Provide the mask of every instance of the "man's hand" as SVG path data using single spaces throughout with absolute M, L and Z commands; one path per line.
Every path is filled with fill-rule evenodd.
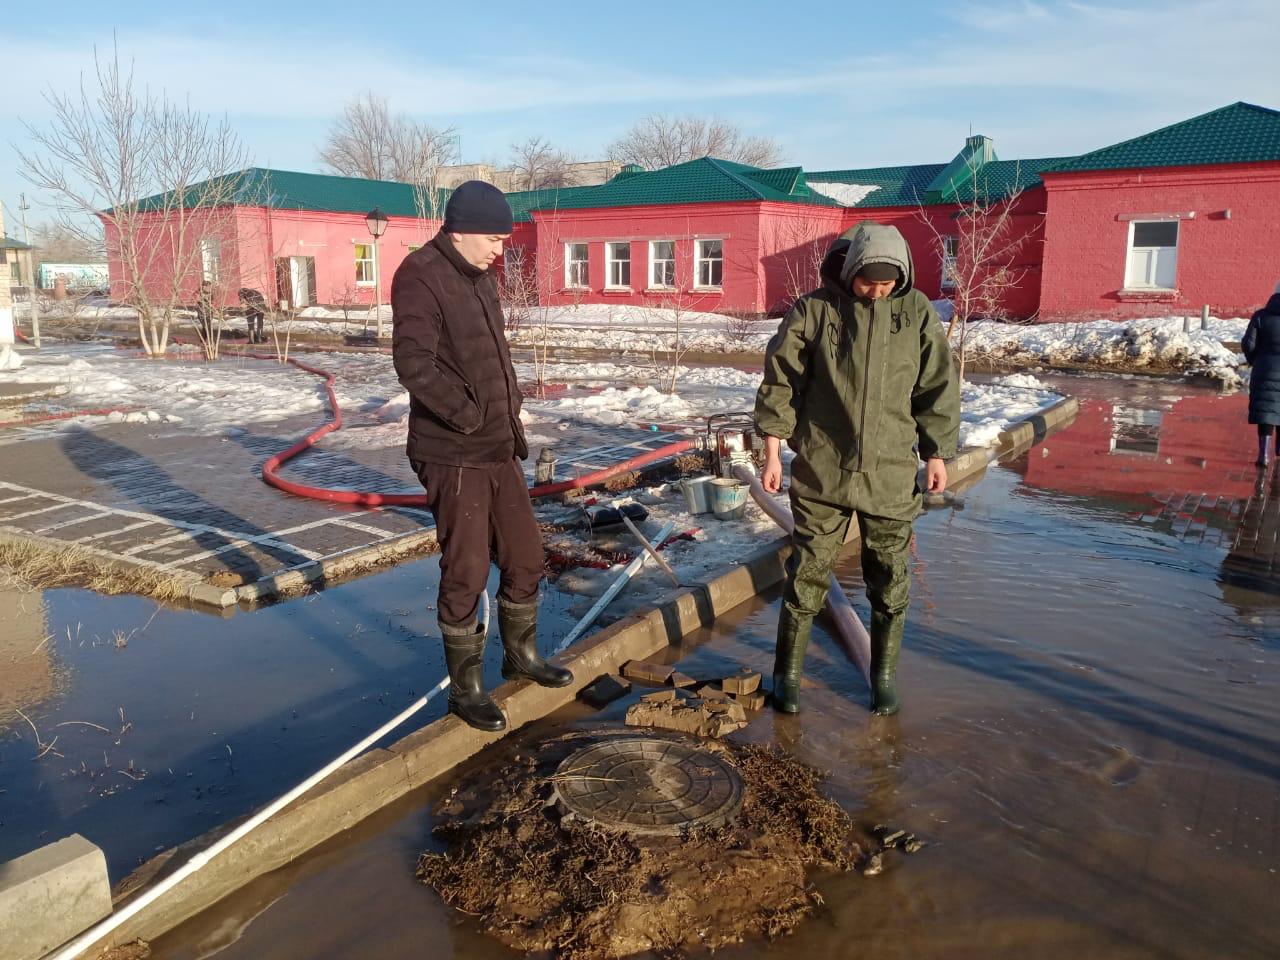
M 930 458 L 926 465 L 926 492 L 941 493 L 945 491 L 948 479 L 945 463 L 941 458 Z
M 782 482 L 782 466 L 780 452 L 780 442 L 778 438 L 766 436 L 765 440 L 766 456 L 761 478 L 762 485 L 767 493 L 777 493 L 781 490 Z

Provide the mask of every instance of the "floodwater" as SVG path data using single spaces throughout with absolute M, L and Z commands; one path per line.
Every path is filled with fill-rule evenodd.
M 864 682 L 821 629 L 809 654 L 803 713 L 789 718 L 764 711 L 741 735 L 787 748 L 829 774 L 828 787 L 864 832 L 881 823 L 912 830 L 928 845 L 913 857 L 889 852 L 883 874 L 815 877 L 827 907 L 785 941 L 745 944 L 732 955 L 906 958 L 1259 958 L 1280 956 L 1280 708 L 1280 578 L 1264 560 L 1280 523 L 1258 515 L 1252 429 L 1245 425 L 1243 399 L 1147 380 L 1061 379 L 1058 387 L 1083 401 L 1077 423 L 965 490 L 963 508 L 932 511 L 918 522 L 912 608 L 900 673 L 905 706 L 897 718 L 871 718 Z M 431 804 L 453 784 L 434 783 L 300 862 L 262 879 L 153 945 L 157 957 L 284 960 L 340 956 L 514 957 L 411 879 L 417 853 L 431 845 Z M 268 721 L 290 728 L 238 784 L 237 809 L 268 799 L 255 778 L 281 779 L 271 765 L 290 762 L 292 745 L 322 735 L 334 748 L 374 725 L 383 708 L 355 710 L 327 671 L 364 676 L 365 656 L 380 660 L 364 690 L 394 689 L 397 709 L 408 696 L 400 670 L 429 656 L 408 641 L 359 646 L 350 632 L 384 613 L 364 586 L 351 594 L 365 609 L 348 611 L 336 596 L 314 617 L 299 607 L 314 667 L 302 673 L 298 732 L 288 708 Z M 765 595 L 668 652 L 687 674 L 714 675 L 743 665 L 769 670 L 778 598 Z M 569 724 L 620 723 L 625 701 L 597 715 L 576 704 L 476 758 L 463 776 Z M 178 790 L 188 769 L 215 783 L 223 736 L 193 733 L 187 768 L 174 768 Z M 171 661 L 186 679 L 222 668 L 187 635 Z M 839 569 L 840 580 L 866 614 L 856 555 Z M 94 649 L 73 673 L 119 662 L 134 650 Z M 29 762 L 8 734 L 0 779 Z M 284 665 L 279 662 L 249 683 L 281 687 Z M 141 686 L 123 702 L 141 709 L 152 692 Z M 262 649 L 244 639 L 230 649 L 240 657 Z M 191 835 L 175 826 L 157 844 Z M 173 708 L 154 723 L 180 721 Z

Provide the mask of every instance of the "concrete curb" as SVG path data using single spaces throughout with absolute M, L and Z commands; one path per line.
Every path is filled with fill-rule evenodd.
M 363 754 L 278 814 L 94 945 L 86 954 L 137 940 L 154 940 L 253 880 L 282 866 L 408 793 L 449 771 L 504 735 L 479 732 L 448 714 L 388 746 Z M 509 719 L 508 733 L 573 701 L 578 691 L 604 673 L 617 672 L 627 660 L 647 658 L 783 580 L 790 539 L 784 535 L 762 546 L 740 562 L 667 594 L 650 611 L 631 614 L 579 642 L 555 660 L 574 671 L 574 684 L 560 689 L 544 688 L 525 681 L 508 682 L 493 693 Z M 235 827 L 232 822 L 152 859 L 116 887 L 117 908 Z M 1068 399 L 1003 433 L 1000 450 L 1008 453 L 1030 444 L 1075 416 L 1076 402 Z M 982 474 L 997 454 L 986 447 L 964 450 L 949 464 L 950 483 L 960 483 Z

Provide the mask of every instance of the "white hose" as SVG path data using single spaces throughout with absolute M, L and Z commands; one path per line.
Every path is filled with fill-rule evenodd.
M 71 960 L 166 893 L 187 877 L 198 871 L 220 853 L 227 849 L 279 811 L 345 764 L 381 739 L 424 707 L 448 687 L 451 678 L 446 674 L 437 685 L 409 707 L 304 781 L 260 811 L 206 850 L 195 855 L 179 869 L 58 951 L 49 960 Z M 487 636 L 490 617 L 490 601 L 486 590 L 482 595 L 483 636 Z

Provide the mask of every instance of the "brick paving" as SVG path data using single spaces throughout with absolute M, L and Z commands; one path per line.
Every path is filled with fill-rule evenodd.
M 318 424 L 316 418 L 306 415 L 277 424 L 212 436 L 191 435 L 146 424 L 16 426 L 0 431 L 0 531 L 38 535 L 92 547 L 129 562 L 155 568 L 193 573 L 226 585 L 252 582 L 358 548 L 384 544 L 433 526 L 429 511 L 410 507 L 365 508 L 295 497 L 266 486 L 259 476 L 263 462 Z M 287 479 L 327 487 L 391 493 L 421 493 L 400 446 L 325 449 L 323 444 L 287 464 L 281 474 Z M 564 445 L 560 477 L 588 472 L 671 442 L 671 436 L 624 429 L 577 429 Z

